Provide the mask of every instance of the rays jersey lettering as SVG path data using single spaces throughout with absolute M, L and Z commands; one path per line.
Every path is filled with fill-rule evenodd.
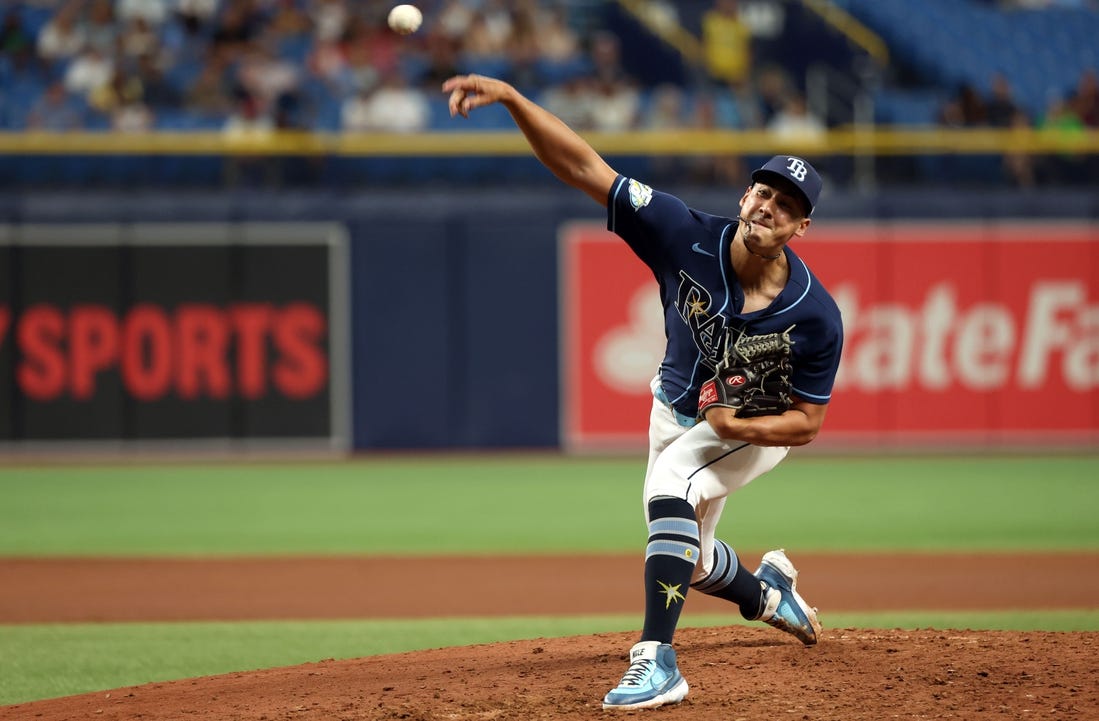
M 703 353 L 703 363 L 713 369 L 721 358 L 724 350 L 724 340 L 727 330 L 728 320 L 720 314 L 710 315 L 712 297 L 705 287 L 693 279 L 685 271 L 679 270 L 680 279 L 676 306 L 681 317 L 686 324 L 697 347 Z

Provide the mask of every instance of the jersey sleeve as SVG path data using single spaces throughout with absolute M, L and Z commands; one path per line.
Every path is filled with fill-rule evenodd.
M 842 325 L 835 323 L 813 330 L 813 351 L 802 357 L 794 357 L 794 369 L 791 380 L 793 393 L 800 398 L 811 403 L 825 404 L 830 401 L 832 389 L 839 367 L 843 343 Z M 795 338 L 795 350 L 798 344 Z
M 695 214 L 677 197 L 658 191 L 638 181 L 620 175 L 612 185 L 607 206 L 608 215 L 607 228 L 625 240 L 641 260 L 651 267 L 657 266 L 667 255 L 670 245 L 684 227 L 697 225 L 699 221 Z

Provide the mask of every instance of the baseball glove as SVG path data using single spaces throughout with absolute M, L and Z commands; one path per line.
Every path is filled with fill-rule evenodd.
M 703 416 L 706 409 L 714 405 L 734 408 L 737 417 L 751 417 L 783 414 L 791 405 L 791 387 L 789 378 L 792 368 L 790 359 L 793 342 L 789 335 L 792 326 L 784 332 L 752 336 L 741 335 L 730 347 L 727 337 L 724 357 L 717 366 L 715 376 L 701 387 L 699 399 L 699 417 Z

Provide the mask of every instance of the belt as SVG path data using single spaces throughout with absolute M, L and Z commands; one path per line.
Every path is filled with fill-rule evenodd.
M 678 425 L 688 428 L 692 427 L 698 423 L 698 416 L 689 416 L 678 411 L 671 403 L 667 395 L 659 385 L 654 394 L 655 398 L 666 406 L 673 414 Z

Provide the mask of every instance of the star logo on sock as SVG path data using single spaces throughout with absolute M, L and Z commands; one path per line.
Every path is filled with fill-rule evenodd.
M 679 592 L 679 590 L 683 584 L 678 584 L 674 586 L 670 585 L 658 580 L 657 583 L 662 587 L 666 600 L 666 609 L 668 609 L 673 602 L 685 600 L 684 595 Z

